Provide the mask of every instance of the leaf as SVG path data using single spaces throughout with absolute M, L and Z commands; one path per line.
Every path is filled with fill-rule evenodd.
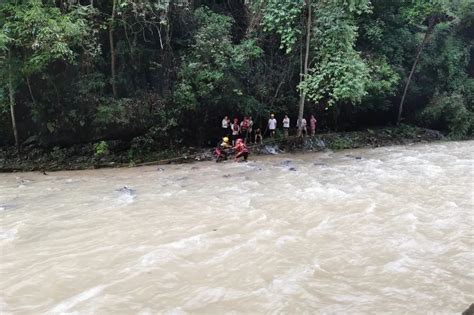
M 47 122 L 46 126 L 50 133 L 53 133 L 54 132 L 56 128 L 55 127 L 55 123 L 53 122 Z

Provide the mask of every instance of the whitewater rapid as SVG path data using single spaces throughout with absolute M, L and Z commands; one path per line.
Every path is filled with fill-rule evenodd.
M 61 172 L 0 174 L 0 314 L 169 314 L 356 313 L 460 313 L 474 301 L 474 160 L 473 141 L 468 141 L 318 153 L 251 158 L 249 163 L 221 163 L 205 162 L 192 164 Z

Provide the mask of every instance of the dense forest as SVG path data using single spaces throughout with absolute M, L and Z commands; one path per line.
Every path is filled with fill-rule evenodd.
M 364 128 L 405 123 L 441 130 L 452 139 L 462 139 L 472 134 L 474 118 L 474 2 L 469 0 L 121 0 L 0 0 L 0 146 L 14 145 L 51 147 L 118 139 L 129 141 L 133 149 L 152 150 L 193 144 L 207 146 L 215 143 L 221 120 L 226 115 L 238 117 L 252 115 L 256 124 L 265 127 L 269 114 L 274 112 L 279 122 L 288 113 L 294 123 L 299 116 L 315 114 L 319 131 L 346 131 Z

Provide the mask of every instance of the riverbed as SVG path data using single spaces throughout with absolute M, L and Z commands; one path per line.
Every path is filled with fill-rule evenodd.
M 425 144 L 332 152 L 251 157 L 248 163 L 203 163 L 100 170 L 0 174 L 0 314 L 136 314 L 311 313 L 460 313 L 474 301 L 474 158 L 474 141 Z

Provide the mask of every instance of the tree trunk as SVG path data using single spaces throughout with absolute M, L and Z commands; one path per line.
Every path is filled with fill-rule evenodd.
M 421 53 L 427 42 L 429 37 L 433 31 L 434 28 L 436 24 L 435 25 L 435 20 L 436 19 L 432 18 L 429 23 L 429 25 L 422 42 L 418 48 L 416 55 L 416 57 L 411 69 L 410 73 L 407 79 L 406 83 L 402 97 L 399 107 L 397 119 L 396 124 L 398 125 L 400 124 L 403 108 L 403 107 L 407 92 L 409 86 L 413 75 L 417 64 L 419 60 Z
M 308 73 L 308 66 L 309 54 L 312 19 L 311 12 L 312 11 L 311 4 L 311 0 L 306 0 L 306 5 L 308 9 L 307 23 L 306 30 L 306 41 L 305 58 L 304 63 L 303 76 L 301 82 L 304 80 Z M 303 117 L 304 111 L 305 97 L 305 93 L 301 91 L 300 96 L 299 108 L 298 121 L 300 121 L 301 122 Z M 297 131 L 298 136 L 301 136 L 302 131 L 301 127 L 301 123 L 298 128 L 298 133 Z
M 110 45 L 111 65 L 111 81 L 113 96 L 115 98 L 117 97 L 116 80 L 115 68 L 115 64 L 116 60 L 115 59 L 114 36 L 114 25 L 116 10 L 116 0 L 111 0 L 113 1 L 112 12 L 109 27 L 109 41 Z
M 30 96 L 34 106 L 36 106 L 36 100 L 33 93 L 29 77 L 27 74 L 26 78 L 27 84 L 30 94 Z
M 12 63 L 11 51 L 9 49 L 8 53 L 9 61 L 9 79 L 8 86 L 9 90 L 10 110 L 11 114 L 12 126 L 15 142 L 15 143 L 18 153 L 20 153 L 20 147 L 18 133 L 16 124 L 15 109 L 15 103 L 14 92 L 12 68 L 11 62 Z

